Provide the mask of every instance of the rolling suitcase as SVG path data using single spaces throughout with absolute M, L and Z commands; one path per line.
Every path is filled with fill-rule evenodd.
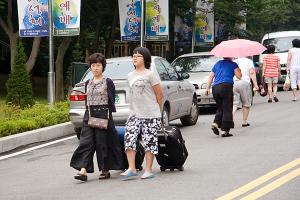
M 123 160 L 123 168 L 124 170 L 128 168 L 128 163 L 127 158 L 125 152 L 124 144 L 125 126 L 116 126 L 116 128 L 119 138 L 120 141 Z M 140 170 L 144 169 L 143 168 L 142 164 L 144 160 L 145 152 L 140 140 L 138 138 L 136 149 L 136 158 L 135 156 L 136 169 Z
M 158 131 L 158 154 L 156 155 L 156 159 L 159 165 L 160 165 L 160 171 L 164 171 L 169 168 L 172 172 L 174 169 L 178 169 L 178 170 L 183 172 L 184 168 L 183 166 L 187 158 L 188 154 L 188 152 L 185 145 L 185 141 L 183 140 L 182 135 L 180 129 L 174 126 L 167 126 L 162 129 L 163 130 Z

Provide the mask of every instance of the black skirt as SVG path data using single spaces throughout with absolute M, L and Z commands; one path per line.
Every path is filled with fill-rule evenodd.
M 96 154 L 98 165 L 99 170 L 122 170 L 123 166 L 123 161 L 122 154 L 120 146 L 120 142 L 115 128 L 111 112 L 109 112 L 110 117 L 109 120 L 109 125 L 107 130 L 92 128 L 88 126 L 88 119 L 89 115 L 87 110 L 84 116 L 83 123 L 83 127 L 81 132 L 80 143 L 78 147 L 75 151 L 71 159 L 70 166 L 78 170 L 85 167 L 88 173 L 94 173 L 93 156 L 96 150 Z

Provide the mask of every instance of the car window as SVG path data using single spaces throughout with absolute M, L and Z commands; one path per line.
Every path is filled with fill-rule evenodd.
M 218 62 L 221 58 L 209 55 L 201 55 L 203 56 L 187 57 L 183 57 L 176 60 L 173 64 L 173 66 L 177 66 L 179 67 L 181 71 L 186 72 L 210 72 L 217 61 Z
M 120 61 L 116 62 L 113 62 L 107 63 L 104 73 L 105 76 L 110 78 L 113 79 L 127 79 L 127 77 L 128 73 L 134 70 L 134 66 L 132 62 L 133 61 Z M 90 71 L 84 76 L 82 81 L 85 81 L 92 78 L 93 76 L 92 72 Z
M 161 59 L 161 61 L 165 67 L 166 68 L 171 80 L 176 81 L 178 80 L 178 75 L 174 68 L 172 67 L 170 63 L 163 59 Z
M 157 71 L 159 75 L 161 80 L 164 81 L 171 80 L 169 75 L 165 67 L 160 60 L 161 59 L 155 59 L 154 61 L 156 68 Z

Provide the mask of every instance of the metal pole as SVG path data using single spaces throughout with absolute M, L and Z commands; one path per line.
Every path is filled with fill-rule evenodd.
M 141 0 L 141 26 L 140 41 L 140 46 L 143 47 L 144 41 L 144 0 Z
M 193 0 L 192 16 L 193 20 L 192 18 L 192 44 L 191 53 L 194 53 L 195 39 L 195 30 L 196 32 L 195 25 L 195 20 L 196 10 L 197 0 Z
M 49 0 L 48 11 L 48 18 L 49 28 L 49 63 L 48 82 L 48 86 L 47 90 L 48 94 L 48 103 L 51 105 L 53 105 L 55 101 L 55 78 L 53 53 L 53 28 L 52 9 L 52 0 Z

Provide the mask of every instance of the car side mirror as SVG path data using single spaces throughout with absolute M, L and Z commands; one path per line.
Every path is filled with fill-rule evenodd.
M 81 80 L 83 76 L 89 68 L 88 64 L 86 63 L 77 62 L 73 62 L 72 65 L 72 79 L 71 77 L 72 83 L 72 87 L 74 87 L 77 82 L 78 84 Z
M 185 72 L 181 73 L 182 80 L 183 79 L 188 79 L 190 76 L 188 73 Z

